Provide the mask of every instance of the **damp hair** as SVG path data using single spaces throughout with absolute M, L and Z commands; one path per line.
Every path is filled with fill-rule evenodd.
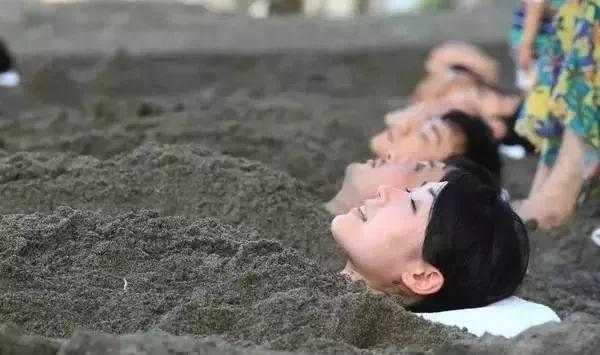
M 428 296 L 408 308 L 417 312 L 436 312 L 459 309 L 482 307 L 501 300 L 513 294 L 523 280 L 529 262 L 529 241 L 527 232 L 521 220 L 506 202 L 500 198 L 498 190 L 486 185 L 471 173 L 456 169 L 449 172 L 446 177 L 447 183 L 435 200 L 425 234 L 423 249 L 423 259 L 438 269 L 444 277 L 444 283 L 438 292 Z
M 498 179 L 501 177 L 501 159 L 498 150 L 498 144 L 494 139 L 491 130 L 481 118 L 469 115 L 461 111 L 453 110 L 441 116 L 442 120 L 449 123 L 453 129 L 462 133 L 465 138 L 465 152 L 460 154 L 473 162 L 484 167 L 488 170 Z

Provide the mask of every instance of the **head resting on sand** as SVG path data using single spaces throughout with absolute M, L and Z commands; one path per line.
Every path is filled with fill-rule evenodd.
M 370 160 L 364 163 L 352 163 L 346 169 L 344 179 L 341 187 L 337 194 L 330 201 L 325 204 L 326 209 L 334 215 L 347 213 L 351 208 L 361 206 L 365 200 L 375 198 L 379 186 L 389 186 L 393 188 L 416 188 L 427 182 L 440 182 L 447 172 L 456 169 L 461 169 L 474 174 L 484 183 L 495 188 L 500 188 L 497 179 L 485 168 L 461 156 L 453 156 L 443 162 L 439 161 L 410 161 L 400 162 L 386 161 L 382 159 Z
M 459 170 L 453 170 L 446 175 L 443 182 L 428 183 L 413 189 L 396 189 L 384 186 L 380 187 L 376 198 L 365 201 L 364 205 L 334 219 L 332 223 L 332 232 L 335 239 L 348 255 L 349 259 L 346 270 L 354 280 L 360 280 L 372 289 L 384 293 L 401 295 L 413 311 L 428 312 L 484 306 L 510 296 L 522 281 L 527 267 L 529 251 L 528 238 L 522 222 L 506 202 L 499 197 L 498 190 L 485 185 L 473 175 Z
M 453 110 L 440 116 L 418 121 L 415 124 L 401 127 L 392 124 L 371 139 L 371 148 L 377 157 L 391 161 L 428 161 L 443 160 L 456 155 L 462 155 L 476 163 L 485 167 L 496 176 L 500 175 L 501 166 L 500 157 L 497 150 L 498 145 L 490 129 L 483 120 L 460 111 Z
M 466 68 L 480 77 L 483 82 L 492 85 L 498 85 L 500 77 L 500 68 L 498 62 L 474 46 L 463 42 L 448 42 L 434 48 L 430 53 L 425 63 L 425 69 L 428 74 L 434 74 L 443 72 L 454 66 L 459 66 Z

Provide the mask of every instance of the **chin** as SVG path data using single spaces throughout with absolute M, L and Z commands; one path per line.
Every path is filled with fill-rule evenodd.
M 352 217 L 347 214 L 340 214 L 342 215 L 337 215 L 332 221 L 330 227 L 331 232 L 336 242 L 340 243 L 340 239 L 342 238 L 343 233 L 342 231 L 346 228 L 347 228 L 348 223 L 352 221 L 348 220 Z

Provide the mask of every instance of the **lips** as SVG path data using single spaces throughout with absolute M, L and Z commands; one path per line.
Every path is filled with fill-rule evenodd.
M 355 207 L 351 209 L 351 213 L 352 213 L 365 222 L 367 221 L 366 217 L 366 213 L 365 208 L 364 206 L 358 207 L 360 208 Z

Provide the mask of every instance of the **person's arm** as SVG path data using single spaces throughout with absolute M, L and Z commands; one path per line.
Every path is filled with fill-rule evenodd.
M 523 34 L 518 52 L 518 61 L 519 67 L 525 70 L 531 69 L 530 68 L 534 58 L 534 42 L 541 24 L 545 8 L 545 0 L 526 0 L 525 17 L 523 25 Z

